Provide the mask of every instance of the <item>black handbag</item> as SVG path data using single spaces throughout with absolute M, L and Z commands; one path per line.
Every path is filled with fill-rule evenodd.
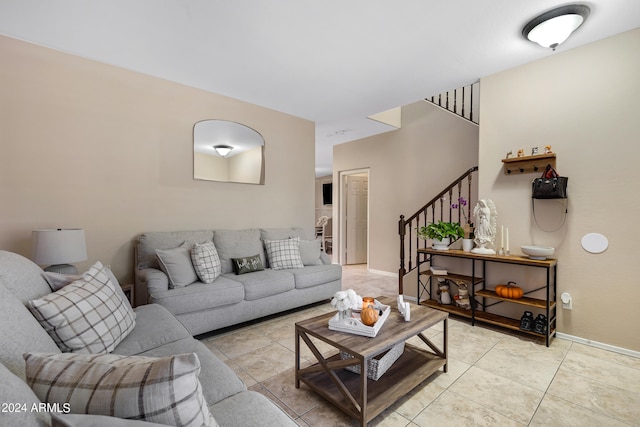
M 567 198 L 567 191 L 568 177 L 559 176 L 553 167 L 549 163 L 541 177 L 534 179 L 532 183 L 532 199 L 554 199 Z

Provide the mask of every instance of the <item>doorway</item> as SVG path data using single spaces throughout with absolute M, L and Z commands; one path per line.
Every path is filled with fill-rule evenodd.
M 341 265 L 356 264 L 368 264 L 369 218 L 369 168 L 359 170 L 340 172 L 340 261 Z

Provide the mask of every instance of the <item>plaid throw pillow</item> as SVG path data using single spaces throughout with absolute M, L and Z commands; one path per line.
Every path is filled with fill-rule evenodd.
M 24 357 L 26 364 L 26 381 L 41 401 L 47 403 L 70 404 L 70 413 L 114 416 L 120 418 L 146 421 L 176 426 L 198 427 L 203 426 L 218 426 L 208 409 L 198 377 L 200 370 L 200 361 L 195 353 L 157 358 L 140 356 L 61 354 L 50 354 L 26 353 Z
M 208 242 L 206 243 L 195 243 L 191 253 L 191 259 L 197 275 L 203 283 L 212 283 L 221 273 L 221 263 L 215 246 L 213 242 Z
M 118 294 L 104 266 L 98 261 L 78 280 L 62 288 L 39 299 L 30 301 L 26 305 L 63 352 L 95 353 L 109 353 L 135 328 L 135 315 L 128 301 Z
M 300 254 L 300 241 L 299 236 L 284 240 L 265 240 L 265 246 L 270 267 L 275 270 L 284 269 L 304 268 Z

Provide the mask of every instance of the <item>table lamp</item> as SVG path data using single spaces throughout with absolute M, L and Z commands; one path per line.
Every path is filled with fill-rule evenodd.
M 43 270 L 63 274 L 78 274 L 77 268 L 69 263 L 84 261 L 88 259 L 86 248 L 84 230 L 76 228 L 72 229 L 58 229 L 36 230 L 32 230 L 32 251 L 33 261 L 39 265 L 50 265 Z

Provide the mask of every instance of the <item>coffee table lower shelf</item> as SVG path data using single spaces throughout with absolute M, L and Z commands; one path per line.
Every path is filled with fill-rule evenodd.
M 403 355 L 386 371 L 378 381 L 367 380 L 366 422 L 370 421 L 403 396 L 445 365 L 447 360 L 435 354 L 406 343 Z M 301 369 L 299 373 L 298 379 L 323 397 L 356 419 L 360 419 L 361 414 L 355 409 L 351 403 L 340 391 L 325 371 L 317 371 L 318 363 L 310 367 Z M 361 380 L 360 375 L 341 368 L 334 371 L 347 389 L 357 400 L 360 395 Z M 328 359 L 328 361 L 339 361 L 341 357 L 337 354 Z

